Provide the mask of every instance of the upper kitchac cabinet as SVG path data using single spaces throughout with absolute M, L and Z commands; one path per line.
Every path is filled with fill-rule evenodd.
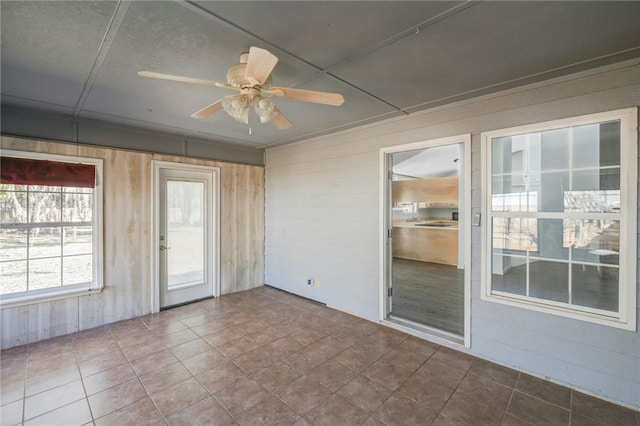
M 407 180 L 399 180 L 393 182 L 393 203 L 419 203 L 425 207 L 442 208 L 453 208 L 458 207 L 459 192 L 458 181 L 458 177 L 445 177 L 441 178 L 431 178 Z

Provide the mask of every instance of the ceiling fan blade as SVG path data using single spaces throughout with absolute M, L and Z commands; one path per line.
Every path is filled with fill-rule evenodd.
M 145 71 L 141 71 L 136 74 L 142 77 L 174 81 L 204 85 L 216 87 L 226 87 L 225 83 L 220 83 L 213 81 L 174 75 L 160 73 Z
M 290 128 L 292 124 L 282 112 L 276 107 L 275 106 L 274 111 L 278 113 L 277 114 L 271 121 L 275 127 L 282 130 Z
M 277 96 L 295 100 L 329 105 L 334 106 L 341 106 L 344 102 L 344 98 L 340 93 L 323 92 L 299 89 L 280 87 L 272 87 L 261 91 Z
M 263 85 L 271 73 L 278 61 L 278 58 L 267 50 L 251 46 L 244 75 L 245 79 L 253 83 Z
M 223 109 L 222 100 L 219 100 L 207 106 L 196 112 L 191 115 L 192 118 L 201 119 L 206 118 Z

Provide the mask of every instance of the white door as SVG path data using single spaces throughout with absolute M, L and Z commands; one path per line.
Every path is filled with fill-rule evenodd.
M 158 221 L 157 238 L 159 297 L 160 309 L 214 296 L 215 282 L 217 275 L 217 251 L 214 244 L 216 229 L 217 204 L 214 190 L 217 186 L 217 170 L 175 165 L 158 167 L 157 193 L 159 197 L 157 215 Z

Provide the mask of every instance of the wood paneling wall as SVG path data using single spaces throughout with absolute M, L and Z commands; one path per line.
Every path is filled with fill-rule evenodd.
M 14 138 L 2 136 L 1 147 L 7 149 L 98 158 L 104 159 L 104 290 L 96 294 L 3 309 L 0 313 L 1 348 L 7 348 L 146 314 L 151 311 L 152 288 L 152 248 L 151 244 L 152 226 L 152 160 L 158 160 L 219 167 L 221 171 L 220 200 L 221 250 L 220 261 L 222 295 L 263 285 L 264 281 L 264 167 L 187 158 L 178 156 L 150 154 L 115 149 Z

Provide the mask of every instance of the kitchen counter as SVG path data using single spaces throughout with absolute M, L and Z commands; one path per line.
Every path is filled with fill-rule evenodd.
M 458 230 L 458 221 L 434 220 L 419 220 L 415 222 L 399 221 L 393 223 L 393 227 L 408 228 L 434 228 L 446 230 Z M 437 223 L 435 224 L 429 224 L 431 223 Z
M 392 244 L 394 257 L 451 265 L 457 265 L 458 258 L 458 231 L 457 222 L 451 221 L 436 221 L 439 223 L 451 224 L 453 226 L 440 226 L 418 225 L 429 221 L 419 221 L 414 222 L 399 221 L 393 224 L 393 240 Z

